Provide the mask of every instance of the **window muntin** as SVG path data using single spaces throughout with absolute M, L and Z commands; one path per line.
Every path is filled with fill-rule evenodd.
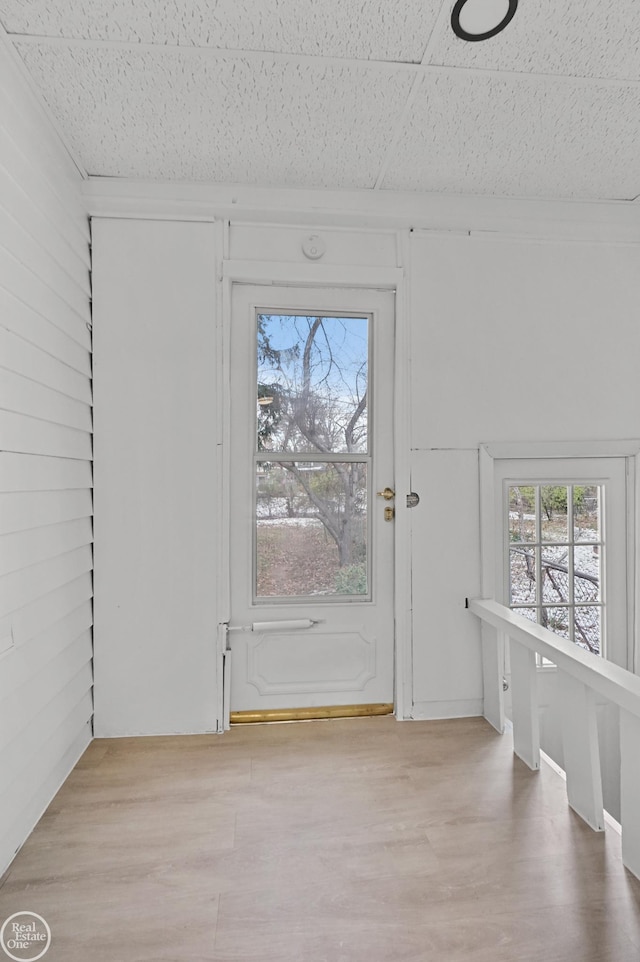
M 515 611 L 596 654 L 602 654 L 604 649 L 603 626 L 604 594 L 603 590 L 604 544 L 602 518 L 603 486 L 590 484 L 512 484 L 508 485 L 508 529 L 509 539 L 508 564 L 509 606 Z

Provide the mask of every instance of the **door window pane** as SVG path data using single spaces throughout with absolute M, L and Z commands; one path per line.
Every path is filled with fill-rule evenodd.
M 257 451 L 328 454 L 335 453 L 368 453 L 368 429 L 369 318 L 258 313 L 257 321 Z
M 313 596 L 318 599 L 350 596 L 365 597 L 369 594 L 368 559 L 367 462 L 276 462 L 258 461 L 256 468 L 255 570 L 255 593 L 257 598 L 289 598 Z
M 257 402 L 255 505 L 254 599 L 370 600 L 367 499 L 371 457 L 369 409 L 370 317 L 258 312 L 256 316 Z

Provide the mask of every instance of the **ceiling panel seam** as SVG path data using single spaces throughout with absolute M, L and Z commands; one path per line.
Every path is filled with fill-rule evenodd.
M 425 46 L 421 60 L 422 65 L 428 63 L 430 59 L 437 40 L 440 35 L 445 19 L 448 19 L 450 0 L 442 0 L 441 6 L 428 39 Z
M 420 64 L 413 61 L 355 58 L 259 50 L 186 45 L 55 37 L 40 35 L 9 34 L 5 35 L 13 44 L 70 48 L 114 50 L 158 54 L 169 52 L 187 57 L 205 55 L 215 59 L 244 59 L 252 61 L 266 61 L 307 64 L 321 66 L 345 66 L 356 69 L 373 69 L 385 71 L 401 71 L 415 74 L 418 78 L 422 76 L 480 76 L 492 78 L 529 79 L 546 83 L 564 82 L 583 87 L 640 87 L 640 78 L 606 77 L 590 77 L 572 74 L 475 67 L 447 64 L 433 64 L 424 59 Z M 425 51 L 425 58 L 430 57 L 432 45 L 430 40 Z M 434 28 L 431 40 L 435 38 L 436 32 Z
M 421 80 L 420 76 L 415 76 L 403 108 L 399 115 L 377 176 L 374 186 L 374 190 L 380 189 L 383 184 L 390 164 L 397 148 L 398 142 L 414 102 Z
M 193 57 L 209 56 L 213 59 L 239 59 L 307 64 L 322 66 L 356 67 L 409 72 L 420 72 L 421 65 L 413 61 L 384 60 L 307 54 L 260 50 L 190 45 L 140 43 L 125 41 L 70 39 L 57 37 L 11 34 L 10 38 L 17 44 L 21 45 L 77 48 L 86 50 L 99 49 L 132 52 L 163 54 L 170 53 Z
M 415 99 L 420 81 L 420 77 L 416 76 L 413 82 L 403 109 L 400 113 L 373 188 L 377 190 L 382 187 L 401 135 Z M 438 14 L 424 50 L 420 67 L 424 67 L 430 57 L 446 14 L 448 16 L 449 0 L 443 0 Z

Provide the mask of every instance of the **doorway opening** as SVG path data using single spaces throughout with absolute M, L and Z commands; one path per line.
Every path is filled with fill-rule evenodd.
M 229 705 L 234 721 L 289 717 L 387 713 L 394 706 L 394 505 L 376 492 L 393 491 L 394 294 L 387 291 L 233 285 L 231 314 L 230 559 L 231 603 Z

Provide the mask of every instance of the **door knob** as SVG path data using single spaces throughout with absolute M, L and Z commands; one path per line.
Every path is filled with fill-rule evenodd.
M 383 498 L 387 501 L 392 500 L 395 496 L 395 491 L 387 486 L 381 491 L 377 492 L 377 495 Z

